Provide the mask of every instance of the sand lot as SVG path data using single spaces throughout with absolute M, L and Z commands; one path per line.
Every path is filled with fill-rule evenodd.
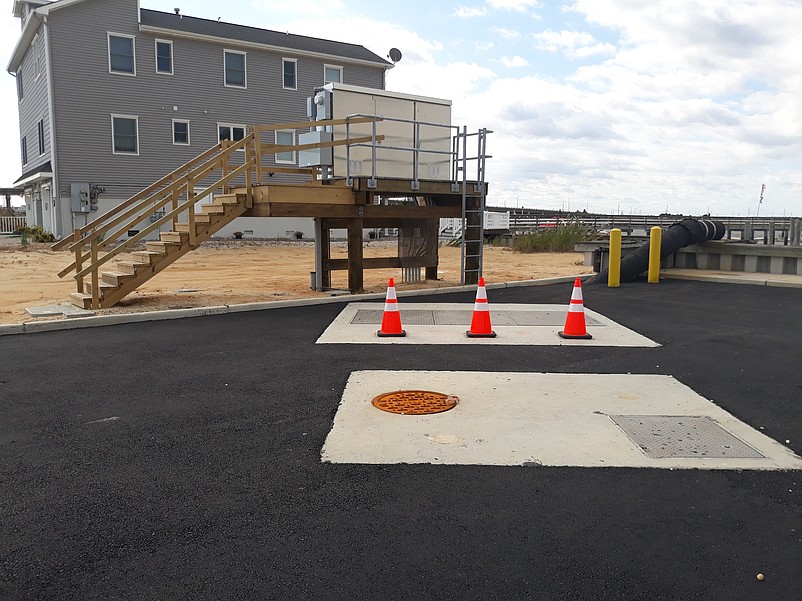
M 236 304 L 328 295 L 310 290 L 310 271 L 314 270 L 314 243 L 310 241 L 287 241 L 227 240 L 206 243 L 153 278 L 113 308 L 97 312 L 105 314 Z M 63 251 L 53 252 L 48 244 L 31 244 L 26 248 L 21 247 L 18 238 L 0 239 L 0 324 L 19 323 L 33 319 L 26 311 L 26 307 L 69 303 L 69 293 L 76 291 L 75 281 L 69 275 L 60 280 L 56 274 L 73 260 L 73 255 Z M 522 254 L 509 249 L 485 246 L 484 277 L 488 283 L 504 282 L 589 273 L 591 269 L 582 265 L 582 255 L 578 253 Z M 460 248 L 441 246 L 437 281 L 403 284 L 399 269 L 364 270 L 365 292 L 384 292 L 389 277 L 395 277 L 398 290 L 455 286 L 459 284 Z M 365 242 L 365 257 L 395 256 L 397 247 L 393 240 Z M 337 271 L 332 273 L 332 286 L 347 288 L 347 271 Z M 332 258 L 347 257 L 345 244 L 333 242 Z

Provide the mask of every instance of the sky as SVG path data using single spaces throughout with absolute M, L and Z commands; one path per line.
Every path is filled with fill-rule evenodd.
M 802 2 L 795 0 L 472 0 L 461 2 L 354 0 L 254 0 L 223 3 L 214 0 L 141 0 L 141 7 L 169 12 L 178 6 L 187 15 L 360 44 L 383 57 L 395 46 L 404 56 L 388 73 L 386 89 L 452 100 L 452 124 L 493 130 L 488 139 L 488 205 L 631 214 L 791 215 L 802 216 L 802 34 Z M 0 186 L 9 186 L 21 175 L 15 80 L 8 73 L 0 75 L 0 116 L 5 142 L 0 149 Z M 19 33 L 19 21 L 12 16 L 12 0 L 5 0 L 7 11 L 0 19 L 0 53 L 7 65 Z

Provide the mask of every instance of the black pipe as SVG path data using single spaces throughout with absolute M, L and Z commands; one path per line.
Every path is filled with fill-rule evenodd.
M 675 253 L 678 249 L 689 245 L 711 240 L 719 240 L 724 237 L 726 229 L 723 223 L 718 221 L 692 219 L 688 218 L 671 225 L 662 237 L 661 250 L 661 260 Z M 620 282 L 630 282 L 648 269 L 650 246 L 650 242 L 647 242 L 639 248 L 623 257 L 621 261 Z M 606 282 L 608 278 L 608 270 L 603 270 L 587 282 L 591 283 Z

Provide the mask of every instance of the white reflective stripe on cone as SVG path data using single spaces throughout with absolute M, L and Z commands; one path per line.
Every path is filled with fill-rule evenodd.
M 387 312 L 399 312 L 398 306 L 397 303 L 386 302 L 385 304 L 384 311 Z
M 573 290 L 571 299 L 572 301 L 577 300 L 583 300 L 581 287 L 574 287 Z
M 570 305 L 569 306 L 569 312 L 579 312 L 584 313 L 583 305 L 579 304 L 572 304 Z
M 476 299 L 479 300 L 487 300 L 486 290 L 485 287 L 479 287 L 477 291 Z
M 477 301 L 476 303 L 475 301 L 475 307 L 474 311 L 490 312 L 489 311 L 489 307 L 487 303 L 482 303 Z
M 386 298 L 387 299 L 396 299 L 396 291 L 394 287 L 389 287 L 387 291 Z

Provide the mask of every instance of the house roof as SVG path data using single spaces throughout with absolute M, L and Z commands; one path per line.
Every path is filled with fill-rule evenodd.
M 207 37 L 280 48 L 301 53 L 309 53 L 334 56 L 356 61 L 374 63 L 390 69 L 392 64 L 360 45 L 340 42 L 222 22 L 146 9 L 141 9 L 140 13 L 142 26 Z
M 23 173 L 14 183 L 14 185 L 19 185 L 52 177 L 52 166 L 51 161 L 47 161 L 47 162 L 37 167 L 31 169 Z
M 176 35 L 221 40 L 229 40 L 233 43 L 283 49 L 300 54 L 310 54 L 320 56 L 331 56 L 354 62 L 369 63 L 389 69 L 394 65 L 360 45 L 316 38 L 240 25 L 157 11 L 146 9 L 140 9 L 141 29 L 146 30 L 171 31 Z M 54 10 L 59 10 L 84 1 L 85 0 L 57 0 L 53 1 L 33 0 L 16 0 L 14 6 L 15 16 L 22 3 L 26 1 L 37 8 L 31 15 L 13 52 L 7 68 L 7 72 L 14 73 L 18 69 L 26 52 L 44 17 Z

